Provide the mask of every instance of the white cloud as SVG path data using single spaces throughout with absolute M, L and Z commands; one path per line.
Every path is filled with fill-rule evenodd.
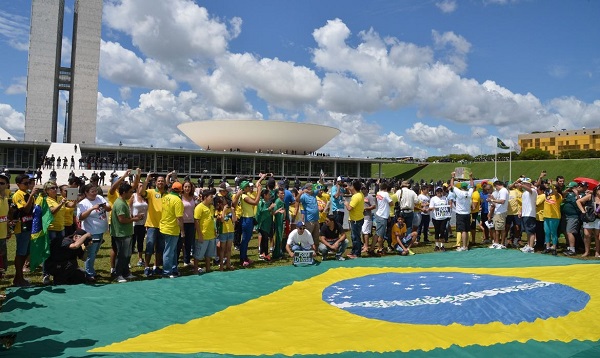
M 18 77 L 13 79 L 14 82 L 5 90 L 5 93 L 9 95 L 13 95 L 24 94 L 26 93 L 27 79 L 26 77 Z
M 231 54 L 219 62 L 220 70 L 227 72 L 229 78 L 244 84 L 244 86 L 256 90 L 258 96 L 273 105 L 285 109 L 300 108 L 304 105 L 315 102 L 321 94 L 321 83 L 319 78 L 312 70 L 302 66 L 297 66 L 291 62 L 283 62 L 276 58 L 272 59 L 265 58 L 258 60 L 252 55 L 246 54 Z
M 14 48 L 21 51 L 27 51 L 29 43 L 29 19 L 26 17 L 13 14 L 0 10 L 0 37 L 4 39 L 4 41 Z
M 425 124 L 421 122 L 415 122 L 413 126 L 407 129 L 406 132 L 410 139 L 415 142 L 420 143 L 429 147 L 447 147 L 452 146 L 455 142 L 460 140 L 459 135 L 454 132 L 445 126 L 441 125 L 434 127 Z
M 177 82 L 169 78 L 161 64 L 151 59 L 142 60 L 132 51 L 125 49 L 119 43 L 111 42 L 101 41 L 100 58 L 100 75 L 108 79 L 113 82 L 121 85 L 157 89 L 167 89 L 172 90 L 177 87 Z
M 71 62 L 72 42 L 70 38 L 64 37 L 62 38 L 61 47 L 61 65 L 68 67 L 70 66 Z
M 436 49 L 441 52 L 445 52 L 445 57 L 447 61 L 452 67 L 453 70 L 457 73 L 462 73 L 467 69 L 466 58 L 468 53 L 469 53 L 471 45 L 466 39 L 452 32 L 446 32 L 441 34 L 433 29 L 432 34 Z
M 124 86 L 125 87 L 120 87 L 119 90 L 120 96 L 122 100 L 127 101 L 131 96 L 131 89 L 130 87 Z
M 446 13 L 450 13 L 454 12 L 457 8 L 457 4 L 455 0 L 443 0 L 435 3 L 435 4 L 442 12 Z
M 378 124 L 366 121 L 361 115 L 351 115 L 333 112 L 324 112 L 315 108 L 308 108 L 306 112 L 307 122 L 331 126 L 340 129 L 342 132 L 318 151 L 328 153 L 335 156 L 367 157 L 394 156 L 406 156 L 425 157 L 427 151 L 418 146 L 410 145 L 403 136 L 397 134 L 392 131 L 385 133 Z
M 15 110 L 12 106 L 8 104 L 4 104 L 0 103 L 0 127 L 1 127 L 13 135 L 18 139 L 22 140 L 24 137 L 24 114 Z
M 211 17 L 206 9 L 188 0 L 175 0 L 166 2 L 161 0 L 123 0 L 110 2 L 104 5 L 103 19 L 108 26 L 114 29 L 122 31 L 131 36 L 133 44 L 141 50 L 144 54 L 161 62 L 166 65 L 171 65 L 174 71 L 181 70 L 185 73 L 191 68 L 198 66 L 203 66 L 202 61 L 210 61 L 226 52 L 228 41 L 237 36 L 241 30 L 241 19 L 237 18 L 230 20 L 231 31 L 223 22 Z
M 465 38 L 453 32 L 432 32 L 432 44 L 422 46 L 393 37 L 382 37 L 373 29 L 358 32 L 356 41 L 347 25 L 340 19 L 331 20 L 312 32 L 316 45 L 312 50 L 314 69 L 279 58 L 263 58 L 255 54 L 229 52 L 227 43 L 241 33 L 241 19 L 223 20 L 210 16 L 206 10 L 187 0 L 176 0 L 171 2 L 127 0 L 106 4 L 104 20 L 112 29 L 129 35 L 137 49 L 135 53 L 114 42 L 103 42 L 101 75 L 120 85 L 120 100 L 130 99 L 131 87 L 146 87 L 150 92 L 141 95 L 139 106 L 132 108 L 111 98 L 99 97 L 99 121 L 114 128 L 125 127 L 123 143 L 150 144 L 132 134 L 144 129 L 156 146 L 191 145 L 176 129 L 176 124 L 189 120 L 268 117 L 286 120 L 300 120 L 331 125 L 343 131 L 321 151 L 344 156 L 425 155 L 427 149 L 438 149 L 441 154 L 458 151 L 479 154 L 482 140 L 473 138 L 477 132 L 481 138 L 495 139 L 484 129 L 496 126 L 503 137 L 510 137 L 519 132 L 548 129 L 555 125 L 568 128 L 583 123 L 590 127 L 598 121 L 598 104 L 588 104 L 567 97 L 543 103 L 531 93 L 515 93 L 491 80 L 480 82 L 460 75 L 466 71 L 471 45 Z M 364 119 L 365 114 L 415 107 L 419 117 L 432 117 L 447 120 L 451 125 L 431 127 L 420 122 L 412 125 L 405 136 L 390 132 Z M 473 127 L 469 138 L 461 136 L 449 129 L 455 124 L 466 124 Z M 192 90 L 174 93 L 175 88 L 188 86 L 176 83 L 186 82 Z M 101 143 L 115 143 L 115 136 L 98 138 Z M 430 139 L 445 132 L 445 141 Z M 155 121 L 162 132 L 152 135 Z M 264 105 L 268 113 L 260 113 L 255 109 Z

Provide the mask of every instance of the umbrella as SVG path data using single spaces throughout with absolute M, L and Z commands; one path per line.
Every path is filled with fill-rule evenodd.
M 600 182 L 597 180 L 590 178 L 580 177 L 578 177 L 572 180 L 578 183 L 584 182 L 587 183 L 587 188 L 591 190 L 592 189 L 597 186 Z

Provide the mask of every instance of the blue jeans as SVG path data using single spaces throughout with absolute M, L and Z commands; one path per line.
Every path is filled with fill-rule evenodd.
M 95 261 L 96 256 L 100 248 L 102 241 L 103 234 L 92 234 L 92 243 L 89 244 L 86 249 L 88 254 L 84 265 L 87 277 L 94 277 L 96 274 L 94 267 Z
M 161 232 L 165 244 L 163 254 L 163 274 L 168 275 L 172 274 L 177 271 L 176 251 L 177 245 L 179 239 L 179 235 L 168 235 Z
M 344 239 L 340 244 L 336 252 L 335 251 L 336 257 L 342 256 L 346 250 L 348 243 L 348 239 Z M 319 243 L 318 248 L 319 253 L 323 256 L 326 257 L 329 251 L 329 249 L 325 244 L 321 243 Z
M 254 219 L 251 217 L 242 217 L 241 223 L 242 225 L 242 239 L 240 247 L 240 261 L 245 262 L 243 261 L 248 261 L 248 256 L 247 254 L 249 242 L 251 240 L 254 226 Z
M 362 226 L 365 220 L 363 219 L 356 221 L 350 221 L 351 234 L 352 244 L 352 249 L 351 253 L 354 255 L 359 256 L 361 255 L 362 245 L 361 234 Z
M 154 254 L 155 250 L 158 255 L 162 254 L 165 248 L 165 241 L 162 234 L 160 233 L 159 228 L 148 227 L 146 237 L 147 242 L 146 243 L 146 249 L 145 254 L 150 255 Z
M 403 211 L 402 210 L 401 215 L 404 219 L 405 225 L 406 223 L 407 234 L 410 234 L 412 231 L 413 227 L 413 222 L 414 214 L 412 210 L 407 212 Z

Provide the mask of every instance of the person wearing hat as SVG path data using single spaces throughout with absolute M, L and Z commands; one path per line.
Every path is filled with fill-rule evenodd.
M 165 244 L 164 239 L 160 233 L 160 223 L 162 212 L 162 198 L 168 194 L 166 183 L 170 178 L 173 172 L 171 172 L 165 177 L 161 175 L 156 177 L 156 189 L 148 189 L 148 185 L 152 180 L 154 174 L 149 171 L 140 192 L 142 197 L 146 199 L 148 203 L 148 208 L 145 225 L 147 229 L 146 239 L 145 264 L 144 275 L 147 277 L 156 274 L 162 274 L 160 267 L 162 263 L 163 253 Z M 149 268 L 150 261 L 153 254 L 155 255 L 155 265 L 154 269 Z
M 163 277 L 168 277 L 173 278 L 178 276 L 176 251 L 179 237 L 185 240 L 185 233 L 183 220 L 184 206 L 180 196 L 183 188 L 181 183 L 177 181 L 171 185 L 170 192 L 162 197 L 162 213 L 159 225 L 160 233 L 164 239 L 165 244 L 163 254 Z
M 526 177 L 517 179 L 514 185 L 522 191 L 521 201 L 522 199 L 521 209 L 519 215 L 521 219 L 521 228 L 526 233 L 528 240 L 525 246 L 520 250 L 525 253 L 534 253 L 534 249 L 536 240 L 536 212 L 537 190 L 532 184 L 531 179 Z
M 245 180 L 240 183 L 240 189 L 233 198 L 233 205 L 236 206 L 238 202 L 241 202 L 241 215 L 242 237 L 241 243 L 239 248 L 240 252 L 240 262 L 243 267 L 249 267 L 252 263 L 248 256 L 248 246 L 253 234 L 255 213 L 254 212 L 255 206 L 260 202 L 260 195 L 251 196 L 252 188 L 248 180 Z M 259 194 L 262 188 L 261 182 L 267 175 L 261 173 L 261 175 L 255 185 Z
M 307 251 L 311 250 L 317 253 L 315 246 L 313 238 L 309 231 L 305 229 L 305 225 L 302 221 L 296 222 L 296 229 L 292 230 L 289 235 L 287 241 L 286 246 L 286 250 L 290 257 L 294 257 L 294 252 L 299 250 L 302 251 Z
M 400 189 L 395 193 L 398 198 L 399 212 L 398 214 L 404 216 L 404 221 L 407 227 L 407 233 L 409 234 L 413 229 L 413 222 L 415 202 L 418 200 L 418 196 L 414 191 L 410 189 L 410 181 L 402 181 Z
M 566 189 L 563 193 L 563 205 L 561 205 L 561 217 L 565 219 L 566 226 L 565 227 L 566 236 L 568 241 L 568 248 L 563 252 L 567 256 L 574 256 L 576 253 L 575 245 L 576 241 L 575 235 L 579 235 L 580 227 L 581 227 L 580 212 L 577 206 L 577 201 L 581 195 L 580 194 L 581 188 L 578 183 L 572 181 L 567 185 Z

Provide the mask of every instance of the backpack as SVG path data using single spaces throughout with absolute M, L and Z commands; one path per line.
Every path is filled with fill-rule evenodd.
M 596 217 L 593 200 L 589 200 L 584 207 L 585 212 L 580 214 L 581 221 L 588 223 L 590 222 L 594 222 L 596 218 Z

